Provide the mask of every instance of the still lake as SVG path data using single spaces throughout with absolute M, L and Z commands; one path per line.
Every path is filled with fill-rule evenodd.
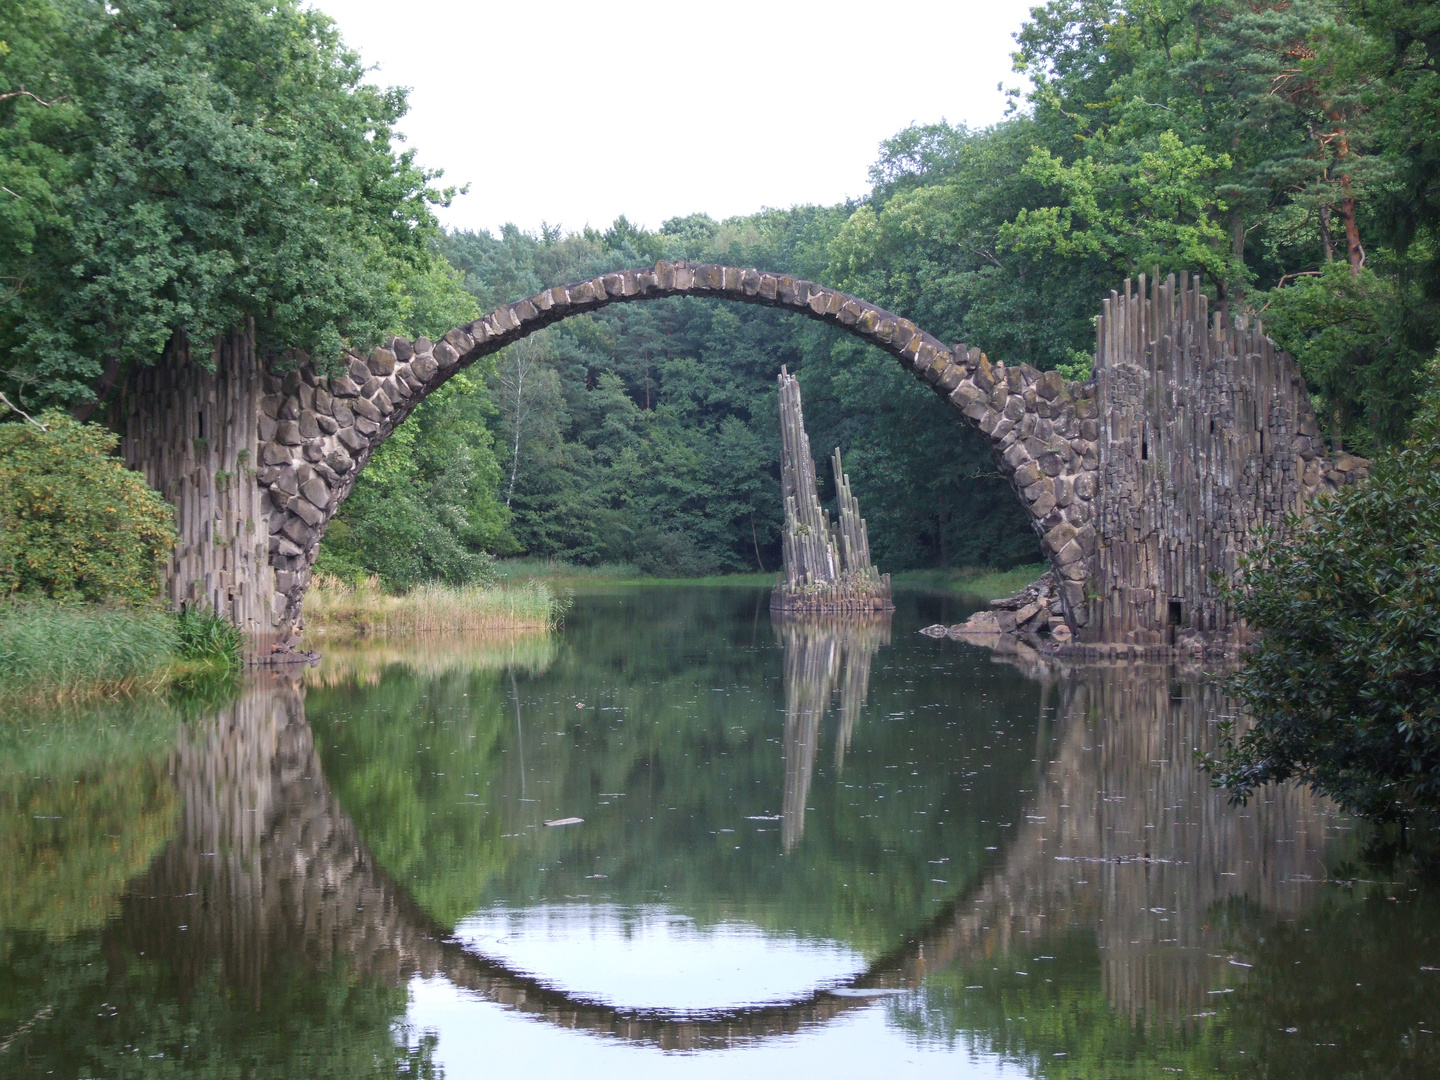
M 1063 668 L 919 636 L 920 626 L 964 617 L 955 599 L 904 593 L 891 621 L 775 626 L 762 589 L 617 587 L 582 593 L 554 637 L 502 645 L 441 640 L 328 650 L 319 668 L 252 678 L 235 702 L 177 707 L 121 703 L 0 721 L 0 1077 L 26 1077 L 692 1077 L 1031 1076 L 1044 1077 L 1437 1077 L 1440 1066 L 1440 893 L 1426 879 L 1376 871 L 1362 860 L 1353 823 L 1304 790 L 1277 790 L 1241 809 L 1228 806 L 1193 764 L 1234 706 L 1205 678 L 1154 664 Z

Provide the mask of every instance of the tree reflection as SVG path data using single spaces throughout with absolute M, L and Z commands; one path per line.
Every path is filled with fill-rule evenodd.
M 1015 658 L 1029 679 L 943 641 L 877 653 L 890 639 L 885 624 L 779 624 L 779 655 L 760 616 L 738 619 L 714 602 L 713 625 L 742 640 L 729 654 L 698 634 L 667 651 L 662 608 L 606 622 L 586 649 L 567 644 L 535 661 L 362 662 L 313 674 L 311 689 L 284 678 L 260 682 L 206 721 L 110 724 L 87 757 L 81 740 L 28 743 L 6 730 L 6 863 L 0 866 L 7 923 L 0 930 L 0 1070 L 9 1075 L 388 1076 L 430 1073 L 435 1035 L 405 1029 L 407 979 L 432 975 L 543 1022 L 645 1045 L 695 1050 L 823 1030 L 846 1010 L 876 1008 L 918 1040 L 1000 1055 L 1041 1076 L 1440 1076 L 1440 906 L 1428 885 L 1339 881 L 1333 869 L 1353 852 L 1348 822 L 1303 790 L 1283 789 L 1236 811 L 1192 764 L 1234 704 L 1201 675 L 1139 664 L 1064 668 L 1035 655 Z M 844 995 L 816 991 L 779 1007 L 676 1020 L 611 1011 L 472 954 L 446 935 L 460 915 L 495 901 L 652 903 L 658 882 L 671 909 L 805 937 L 860 942 L 870 967 Z M 585 828 L 531 827 L 584 797 Z M 782 818 L 741 834 L 747 815 L 779 798 Z M 526 756 L 523 787 L 514 717 L 523 701 Z M 916 722 L 890 722 L 899 702 L 920 714 Z M 830 714 L 836 753 L 819 753 Z M 870 988 L 907 991 L 878 1001 L 862 996 Z M 716 688 L 759 687 L 744 701 Z

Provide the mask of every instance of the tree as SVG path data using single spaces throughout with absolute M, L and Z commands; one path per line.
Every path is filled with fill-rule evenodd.
M 404 92 L 365 84 L 363 66 L 326 17 L 291 0 L 262 4 L 249 0 L 26 0 L 0 17 L 7 63 L 0 77 L 0 179 L 9 189 L 0 219 L 0 376 L 20 402 L 82 403 L 105 397 L 130 367 L 154 363 L 179 330 L 198 343 L 255 319 L 262 348 L 300 348 L 324 358 L 348 344 L 363 347 L 405 321 L 407 287 L 435 263 L 433 205 L 446 199 L 408 152 L 397 152 L 394 125 L 406 109 Z
M 1440 363 L 1431 363 L 1431 387 L 1406 446 L 1377 460 L 1369 480 L 1313 505 L 1308 519 L 1291 521 L 1289 536 L 1271 542 L 1246 566 L 1232 599 L 1238 612 L 1261 636 L 1236 681 L 1255 722 L 1244 732 L 1231 731 L 1220 759 L 1208 762 L 1217 783 L 1242 802 L 1265 784 L 1297 779 L 1330 796 L 1350 812 L 1384 821 L 1440 810 L 1440 548 Z

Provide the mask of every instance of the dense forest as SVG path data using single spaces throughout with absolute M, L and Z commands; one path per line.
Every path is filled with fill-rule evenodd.
M 621 218 L 606 229 L 442 233 L 430 209 L 451 196 L 393 144 L 406 96 L 363 83 L 363 67 L 322 14 L 283 4 L 22 0 L 0 15 L 0 391 L 22 409 L 64 404 L 82 413 L 107 399 L 127 367 L 150 361 L 178 329 L 196 340 L 251 317 L 263 343 L 328 355 L 392 332 L 436 334 L 501 302 L 609 269 L 680 258 L 752 265 L 816 279 L 898 312 L 946 340 L 980 345 L 994 357 L 1085 376 L 1099 298 L 1136 271 L 1198 271 L 1224 316 L 1257 315 L 1300 361 L 1332 442 L 1366 455 L 1403 439 L 1439 334 L 1440 12 L 1415 0 L 1051 0 L 1017 30 L 1011 117 L 984 131 L 938 123 L 904 129 L 880 147 L 868 196 L 851 204 L 770 210 L 720 222 L 698 213 L 644 230 Z M 775 376 L 782 364 L 799 373 L 816 453 L 842 448 L 883 569 L 1026 563 L 1038 550 L 1013 497 L 964 423 L 878 353 L 831 330 L 772 311 L 687 299 L 610 309 L 560 324 L 453 380 L 378 453 L 328 534 L 319 566 L 346 575 L 374 572 L 399 589 L 424 580 L 476 582 L 505 554 L 631 564 L 648 573 L 684 574 L 777 568 L 779 524 Z
M 620 218 L 607 230 L 446 234 L 439 248 L 483 308 L 609 269 L 680 258 L 773 268 L 822 281 L 904 314 L 942 338 L 980 344 L 993 356 L 1084 377 L 1100 298 L 1128 274 L 1197 270 L 1224 316 L 1258 315 L 1301 363 L 1333 443 L 1368 454 L 1402 437 L 1436 343 L 1440 273 L 1435 247 L 1440 19 L 1426 4 L 1288 0 L 1271 3 L 1051 0 L 1017 33 L 1016 67 L 1032 84 L 1003 123 L 978 132 L 941 123 L 905 129 L 881 146 L 869 197 L 855 204 L 770 211 L 720 222 L 698 214 L 645 231 Z M 1010 565 L 1036 558 L 1035 540 L 977 436 L 882 356 L 840 334 L 773 311 L 688 299 L 610 310 L 564 323 L 510 350 L 460 392 L 428 408 L 363 481 L 326 544 L 329 565 L 372 569 L 399 583 L 433 575 L 463 578 L 469 550 L 634 564 L 648 573 L 689 574 L 777 567 L 779 522 L 774 377 L 782 363 L 799 372 L 814 446 L 843 448 L 882 566 Z M 396 545 L 404 530 L 434 530 L 434 507 L 449 507 L 448 544 Z

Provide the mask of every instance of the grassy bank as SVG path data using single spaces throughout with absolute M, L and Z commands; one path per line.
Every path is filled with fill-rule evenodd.
M 231 677 L 239 668 L 241 643 L 238 631 L 224 621 L 203 613 L 176 614 L 156 609 L 35 602 L 0 606 L 0 702 L 50 701 L 156 692 Z
M 775 572 L 755 573 L 739 573 L 698 577 L 670 578 L 644 575 L 635 565 L 625 563 L 584 566 L 557 560 L 527 559 L 512 559 L 498 562 L 495 568 L 502 582 L 523 582 L 533 580 L 568 588 L 582 588 L 589 585 L 648 585 L 677 584 L 697 586 L 768 586 L 773 584 L 778 576 Z
M 304 611 L 307 635 L 319 635 L 332 638 L 418 635 L 441 632 L 471 634 L 512 634 L 518 632 L 542 632 L 556 627 L 563 615 L 567 602 L 545 583 L 531 579 L 524 582 L 505 581 L 490 587 L 454 588 L 437 585 L 420 586 L 402 595 L 387 594 L 374 577 L 351 584 L 331 575 L 316 574 L 307 592 Z
M 983 602 L 1011 596 L 1041 576 L 1049 568 L 1046 563 L 1024 565 L 1003 571 L 996 571 L 984 568 L 970 568 L 905 571 L 894 575 L 892 579 L 896 585 L 952 593 Z

